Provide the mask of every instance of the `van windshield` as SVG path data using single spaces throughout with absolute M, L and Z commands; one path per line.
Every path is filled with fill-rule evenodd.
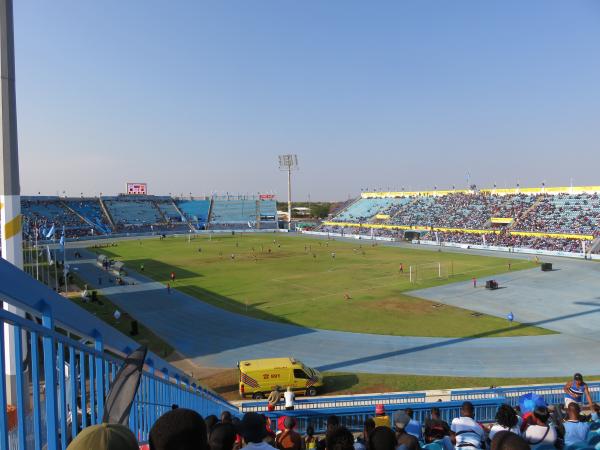
M 315 375 L 314 370 L 306 366 L 302 363 L 300 363 L 300 364 L 302 368 L 307 374 L 311 376 L 311 377 Z

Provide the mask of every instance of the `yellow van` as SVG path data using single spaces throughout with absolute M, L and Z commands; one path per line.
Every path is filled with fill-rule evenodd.
M 277 387 L 285 391 L 289 385 L 294 392 L 309 396 L 317 396 L 318 389 L 323 386 L 323 379 L 321 374 L 315 369 L 310 368 L 294 358 L 273 358 L 238 361 L 238 367 L 240 372 L 239 391 L 241 397 L 250 396 L 256 399 L 261 399 Z

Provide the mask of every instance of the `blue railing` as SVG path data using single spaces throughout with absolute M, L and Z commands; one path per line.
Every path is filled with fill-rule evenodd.
M 274 430 L 279 416 L 293 416 L 297 422 L 297 432 L 305 433 L 307 425 L 312 425 L 316 433 L 325 433 L 327 419 L 332 413 L 339 417 L 341 424 L 353 431 L 362 431 L 365 420 L 374 416 L 374 406 L 361 406 L 359 407 L 338 408 L 334 410 L 326 408 L 309 410 L 299 410 L 270 412 L 266 414 L 271 420 L 271 425 Z M 431 408 L 436 407 L 440 409 L 441 417 L 449 423 L 460 414 L 461 401 L 452 401 L 448 402 L 438 402 L 386 405 L 386 412 L 393 424 L 395 415 L 400 411 L 410 407 L 413 411 L 413 418 L 422 422 L 431 414 Z M 487 423 L 494 421 L 497 410 L 500 405 L 507 402 L 505 398 L 492 398 L 483 400 L 474 400 L 475 420 Z
M 496 397 L 505 397 L 508 403 L 513 406 L 517 405 L 520 396 L 529 393 L 534 393 L 543 397 L 547 404 L 554 404 L 563 403 L 565 395 L 563 388 L 565 384 L 558 384 L 554 385 L 540 385 L 524 386 L 504 388 L 501 387 L 488 389 L 460 390 L 451 391 L 451 400 L 467 400 L 484 399 Z M 593 383 L 588 383 L 589 390 L 593 401 L 597 402 L 600 401 L 600 381 Z
M 104 400 L 125 356 L 137 346 L 135 342 L 71 302 L 58 295 L 0 258 L 0 300 L 27 313 L 27 317 L 0 308 L 0 450 L 13 449 L 65 449 L 68 443 L 82 428 L 102 422 L 104 410 Z M 185 374 L 149 352 L 130 418 L 130 427 L 140 442 L 146 442 L 151 425 L 162 414 L 176 405 L 193 409 L 203 415 L 218 414 L 225 410 L 239 416 L 238 409 L 215 394 L 191 382 Z M 10 344 L 9 350 L 15 365 L 11 378 L 6 376 L 5 356 L 5 342 Z M 16 410 L 16 427 L 9 429 L 7 406 L 10 397 Z
M 348 396 L 342 396 L 315 398 L 309 398 L 297 399 L 294 403 L 295 409 L 300 410 L 310 409 L 339 408 L 366 406 L 373 406 L 377 404 L 392 405 L 405 405 L 409 403 L 425 402 L 426 394 L 415 392 L 415 393 L 362 395 Z M 256 402 L 245 402 L 240 406 L 241 412 L 258 411 L 267 411 L 267 401 L 258 401 Z M 277 405 L 274 410 L 284 410 L 284 405 Z

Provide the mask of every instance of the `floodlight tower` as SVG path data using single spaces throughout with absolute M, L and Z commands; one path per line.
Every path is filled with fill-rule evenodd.
M 22 244 L 19 171 L 18 158 L 17 124 L 16 107 L 15 80 L 14 36 L 13 23 L 13 0 L 0 0 L 0 70 L 1 74 L 0 85 L 0 141 L 2 157 L 0 161 L 0 223 L 2 227 L 1 248 L 3 258 L 19 268 L 23 269 L 23 251 Z M 16 384 L 16 364 L 14 354 L 14 350 L 16 343 L 14 327 L 4 324 L 4 346 L 5 368 L 7 395 L 8 403 L 16 404 L 17 397 Z M 3 308 L 11 312 L 24 316 L 24 312 L 5 302 Z
M 285 154 L 283 155 L 279 155 L 279 169 L 282 171 L 287 171 L 288 175 L 288 230 L 291 230 L 292 213 L 291 198 L 291 174 L 293 170 L 298 170 L 298 159 L 296 154 Z

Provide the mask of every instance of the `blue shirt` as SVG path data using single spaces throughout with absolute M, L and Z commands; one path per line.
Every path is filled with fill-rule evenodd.
M 564 438 L 566 446 L 573 444 L 577 442 L 586 442 L 589 432 L 589 424 L 585 422 L 577 422 L 567 421 L 564 422 L 565 434 Z
M 406 433 L 413 435 L 415 437 L 420 440 L 423 440 L 421 423 L 417 420 L 413 419 L 411 419 L 405 428 Z

